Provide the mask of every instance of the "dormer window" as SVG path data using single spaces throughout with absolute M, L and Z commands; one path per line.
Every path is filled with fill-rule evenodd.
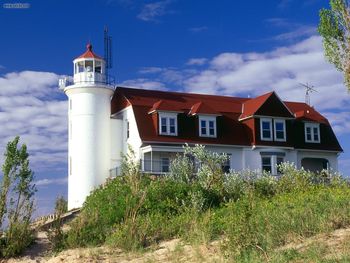
M 305 123 L 305 141 L 311 143 L 320 143 L 320 129 L 319 124 L 315 123 Z
M 261 140 L 268 141 L 272 141 L 272 119 L 268 118 L 261 118 L 260 121 L 260 126 Z
M 177 114 L 175 113 L 168 113 L 162 112 L 164 113 L 159 113 L 159 122 L 160 132 L 158 132 L 162 135 L 167 135 L 176 136 L 177 134 Z
M 217 132 L 216 129 L 216 117 L 208 116 L 200 116 L 199 119 L 199 135 L 202 137 L 216 137 Z
M 286 141 L 286 129 L 285 120 L 279 119 L 274 119 L 274 135 L 275 141 Z

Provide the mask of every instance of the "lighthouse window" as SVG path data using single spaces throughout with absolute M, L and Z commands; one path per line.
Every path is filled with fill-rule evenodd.
M 77 73 L 84 72 L 84 63 L 85 62 L 81 61 L 77 63 L 77 72 L 79 72 Z
M 85 61 L 85 68 L 87 72 L 92 72 L 93 70 L 93 61 Z
M 101 73 L 102 71 L 101 72 L 102 68 L 102 64 L 101 61 L 95 61 L 95 72 L 97 73 Z

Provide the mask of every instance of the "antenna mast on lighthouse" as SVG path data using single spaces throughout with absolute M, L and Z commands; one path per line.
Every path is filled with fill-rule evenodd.
M 113 65 L 112 60 L 112 38 L 108 33 L 108 28 L 106 25 L 104 28 L 104 58 L 106 65 L 106 75 L 109 83 L 111 81 L 110 78 L 108 71 L 112 68 Z
M 310 95 L 312 92 L 316 92 L 318 91 L 314 89 L 314 86 L 310 85 L 307 83 L 306 84 L 300 83 L 301 86 L 305 87 L 306 91 L 305 89 L 305 103 L 311 106 L 311 100 Z

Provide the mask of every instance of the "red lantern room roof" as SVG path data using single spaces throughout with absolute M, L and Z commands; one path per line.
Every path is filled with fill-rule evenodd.
M 92 46 L 89 42 L 86 47 L 87 48 L 86 52 L 81 55 L 75 59 L 86 58 L 93 58 L 102 59 L 101 57 L 95 54 L 92 50 Z

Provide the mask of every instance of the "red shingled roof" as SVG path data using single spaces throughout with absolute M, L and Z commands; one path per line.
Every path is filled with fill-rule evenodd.
M 89 44 L 87 44 L 86 48 L 87 48 L 86 52 L 81 55 L 75 59 L 86 58 L 93 58 L 102 59 L 101 57 L 95 54 L 92 50 L 92 46 L 89 42 Z
M 149 113 L 152 113 L 158 111 L 179 111 L 175 109 L 177 109 L 177 105 L 173 103 L 170 101 L 158 100 L 160 101 L 155 102 L 152 107 L 149 111 Z M 182 112 L 181 110 L 180 112 Z
M 300 120 L 315 122 L 327 124 L 329 125 L 329 123 L 327 119 L 318 112 L 312 107 L 305 103 L 295 102 L 285 102 L 286 106 L 293 112 L 295 117 Z
M 264 94 L 255 98 L 253 98 L 243 103 L 242 110 L 243 111 L 241 117 L 240 115 L 240 119 L 244 119 L 255 115 L 259 115 L 259 110 L 262 110 L 266 114 L 266 110 L 262 109 L 263 107 L 271 109 L 270 112 L 268 110 L 267 112 L 271 114 L 273 113 L 277 113 L 279 115 L 273 115 L 276 116 L 281 117 L 294 118 L 293 114 L 290 110 L 280 99 L 275 92 L 270 92 L 265 94 Z
M 260 145 L 283 146 L 294 147 L 302 149 L 313 149 L 342 151 L 338 142 L 327 119 L 320 114 L 312 107 L 304 103 L 294 102 L 282 102 L 274 91 L 255 98 L 246 98 L 175 92 L 137 89 L 118 87 L 115 92 L 111 102 L 112 114 L 116 113 L 130 104 L 133 108 L 140 136 L 143 142 L 174 143 L 182 144 L 186 142 L 189 143 L 212 144 L 239 145 Z M 248 117 L 255 116 L 260 116 L 283 117 L 291 120 L 287 125 L 287 142 L 272 142 L 260 141 L 259 136 L 259 124 L 258 119 Z M 157 111 L 170 111 L 179 112 L 178 117 L 178 136 L 166 136 L 158 134 Z M 217 115 L 217 138 L 207 138 L 198 136 L 198 123 L 196 115 L 207 114 Z M 310 121 L 322 124 L 321 131 L 326 137 L 320 144 L 306 144 L 304 138 L 304 130 L 302 121 Z M 242 116 L 246 117 L 244 121 L 240 121 Z M 153 111 L 155 114 L 148 114 Z
M 221 114 L 212 108 L 208 105 L 202 102 L 199 102 L 195 104 L 191 107 L 191 109 L 189 113 L 191 115 L 202 114 L 213 115 L 217 115 L 217 116 L 221 115 Z

